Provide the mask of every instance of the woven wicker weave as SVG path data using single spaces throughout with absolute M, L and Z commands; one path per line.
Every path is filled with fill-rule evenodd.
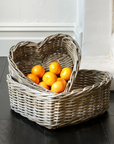
M 77 73 L 79 69 L 81 58 L 81 52 L 79 47 L 77 43 L 71 36 L 63 34 L 55 34 L 57 35 L 52 35 L 47 37 L 46 39 L 39 43 L 27 42 L 21 42 L 11 48 L 9 54 L 8 61 L 9 59 L 9 72 L 18 82 L 26 85 L 31 87 L 35 89 L 39 89 L 39 91 L 46 91 L 50 93 L 52 93 L 51 92 L 44 88 L 43 88 L 27 78 L 27 74 L 31 73 L 31 69 L 34 65 L 38 65 L 38 64 L 42 65 L 45 69 L 47 71 L 49 71 L 49 65 L 51 62 L 58 61 L 61 65 L 62 69 L 64 67 L 69 67 L 72 69 L 72 73 L 70 79 L 67 84 L 65 91 L 70 91 L 72 87 L 76 77 Z
M 95 117 L 104 113 L 109 107 L 111 77 L 110 73 L 106 72 L 99 71 L 93 70 L 82 70 L 78 71 L 79 69 L 81 58 L 81 52 L 79 47 L 77 43 L 71 36 L 62 34 L 55 34 L 57 35 L 52 35 L 48 37 L 43 41 L 39 43 L 27 42 L 21 42 L 11 48 L 10 50 L 8 59 L 9 63 L 9 73 L 11 73 L 7 75 L 7 79 L 10 101 L 11 109 L 25 117 L 37 123 L 50 129 L 54 129 L 60 127 L 71 125 L 83 122 L 87 120 Z M 49 64 L 54 61 L 58 61 L 62 67 L 69 67 L 72 69 L 72 73 L 70 79 L 67 84 L 65 91 L 59 94 L 51 92 L 52 91 L 47 90 L 36 84 L 27 78 L 26 77 L 27 74 L 30 73 L 31 69 L 34 65 L 40 64 L 44 67 L 47 72 L 48 70 Z
M 42 92 L 35 90 L 17 82 L 10 76 L 12 75 L 7 75 L 7 80 L 9 92 L 10 101 L 11 109 L 25 117 L 37 123 L 50 129 L 54 129 L 60 127 L 71 125 L 83 122 L 87 120 L 95 117 L 102 114 L 109 108 L 110 92 L 111 76 L 109 73 L 100 71 L 90 70 L 80 70 L 78 73 L 76 80 L 74 84 L 71 92 L 62 92 L 64 93 L 50 95 L 50 93 Z

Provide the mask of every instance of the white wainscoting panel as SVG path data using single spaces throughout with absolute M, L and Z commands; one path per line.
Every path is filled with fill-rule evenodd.
M 0 52 L 0 56 L 7 56 L 9 51 L 9 48 L 14 45 L 21 41 L 30 41 L 37 42 L 37 43 L 41 41 L 48 36 L 53 34 L 60 33 L 68 34 L 75 38 L 74 33 L 74 23 L 15 23 L 0 23 L 0 47 L 1 51 Z

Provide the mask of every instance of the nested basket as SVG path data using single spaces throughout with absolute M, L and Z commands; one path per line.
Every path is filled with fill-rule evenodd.
M 79 69 L 81 58 L 81 54 L 80 49 L 77 43 L 71 36 L 62 34 L 55 34 L 57 35 L 52 35 L 48 37 L 43 41 L 39 43 L 27 42 L 21 42 L 11 48 L 8 59 L 9 63 L 9 74 L 7 75 L 7 79 L 10 101 L 11 109 L 25 117 L 37 123 L 50 129 L 54 129 L 60 127 L 76 124 L 87 120 L 95 117 L 102 114 L 109 108 L 110 90 L 111 81 L 111 77 L 110 73 L 106 72 L 99 71 L 93 70 L 82 70 L 78 71 Z M 52 91 L 47 90 L 36 84 L 27 78 L 26 77 L 27 74 L 30 73 L 31 69 L 34 65 L 40 64 L 44 67 L 47 72 L 48 70 L 49 64 L 54 61 L 58 61 L 62 67 L 69 67 L 72 69 L 72 73 L 70 79 L 67 84 L 65 91 L 59 94 L 51 92 Z
M 27 74 L 31 73 L 31 70 L 34 65 L 42 65 L 45 69 L 45 71 L 49 71 L 49 67 L 50 63 L 55 61 L 59 62 L 62 68 L 66 67 L 70 67 L 72 69 L 72 73 L 70 79 L 67 84 L 65 91 L 70 91 L 72 87 L 79 69 L 81 58 L 81 52 L 79 47 L 77 43 L 71 36 L 63 34 L 56 34 L 47 37 L 42 41 L 38 43 L 31 42 L 25 41 L 27 42 L 21 42 L 14 46 L 10 48 L 8 59 L 9 63 L 9 72 L 18 82 L 26 85 L 33 88 L 43 92 L 47 92 L 51 93 L 50 91 L 36 84 L 32 81 L 27 78 Z

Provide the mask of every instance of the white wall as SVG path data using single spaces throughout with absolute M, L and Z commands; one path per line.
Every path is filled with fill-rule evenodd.
M 1 0 L 0 3 L 0 22 L 75 22 L 76 20 L 76 0 Z
M 40 41 L 48 35 L 60 32 L 66 33 L 72 36 L 76 35 L 76 39 L 81 40 L 79 33 L 77 34 L 78 27 L 82 31 L 83 35 L 82 44 L 82 56 L 86 57 L 109 56 L 111 52 L 110 46 L 111 28 L 111 0 L 55 0 L 5 0 L 1 0 L 0 9 L 0 47 L 5 47 L 0 54 L 2 56 L 7 55 L 9 47 L 21 40 L 25 40 Z
M 111 1 L 113 0 L 78 0 L 79 9 L 78 12 L 78 21 L 77 21 L 80 28 L 82 29 L 83 35 L 82 52 L 84 57 L 88 57 L 105 56 L 109 56 L 111 52 L 110 47 L 111 28 L 111 14 L 112 16 L 111 10 L 112 6 L 111 5 Z
M 111 42 L 111 49 L 113 60 L 114 58 L 114 0 L 112 0 L 112 29 L 111 33 L 112 31 Z
M 42 40 L 46 37 L 52 34 L 59 33 L 66 33 L 72 36 L 74 36 L 74 24 L 76 21 L 76 0 L 26 0 L 1 0 L 0 3 L 0 49 L 2 49 L 1 53 L 0 51 L 0 56 L 7 56 L 9 51 L 9 48 L 17 43 L 21 41 L 33 41 L 38 42 Z

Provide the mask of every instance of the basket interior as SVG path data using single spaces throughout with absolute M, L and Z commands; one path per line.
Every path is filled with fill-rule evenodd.
M 71 42 L 68 41 L 70 40 L 64 40 L 64 42 L 62 38 L 55 38 L 57 39 L 53 39 L 45 43 L 44 43 L 41 47 L 39 42 L 38 46 L 26 45 L 28 44 L 22 45 L 22 43 L 20 47 L 20 44 L 17 49 L 13 52 L 13 59 L 16 64 L 18 68 L 25 76 L 30 73 L 31 73 L 31 70 L 34 65 L 38 65 L 38 64 L 42 65 L 45 69 L 45 71 L 49 71 L 49 67 L 50 63 L 55 61 L 59 62 L 62 68 L 65 67 L 71 67 L 69 68 L 73 69 L 73 64 L 74 66 L 75 57 L 73 55 L 73 50 L 75 45 Z
M 106 80 L 106 76 L 105 73 L 101 72 L 102 71 L 90 70 L 92 71 L 88 70 L 81 70 L 79 71 L 74 84 L 72 90 L 75 89 L 80 89 L 81 88 L 82 89 L 88 86 L 90 86 L 100 83 L 104 80 Z

